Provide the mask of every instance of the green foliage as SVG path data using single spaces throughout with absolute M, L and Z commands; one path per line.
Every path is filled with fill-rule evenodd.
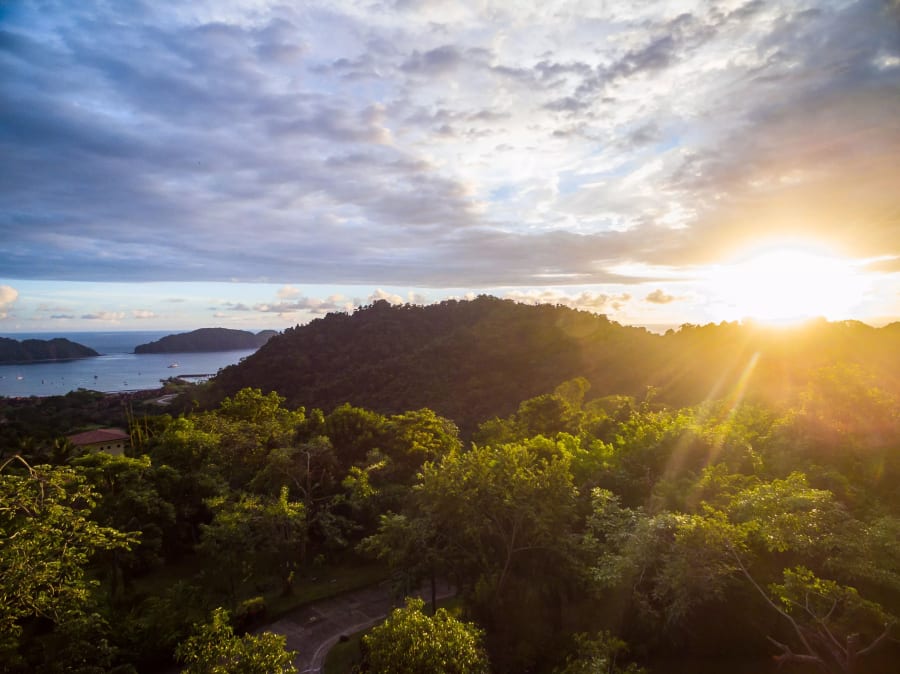
M 289 501 L 287 486 L 276 499 L 242 493 L 234 500 L 217 499 L 210 503 L 215 515 L 210 525 L 201 525 L 202 535 L 198 550 L 208 562 L 211 573 L 209 577 L 214 585 L 227 593 L 232 602 L 236 602 L 241 586 L 255 576 L 262 578 L 274 576 L 280 580 L 285 591 L 289 591 L 301 558 L 301 547 L 307 535 L 307 525 L 303 503 Z
M 72 465 L 80 469 L 101 497 L 99 505 L 94 509 L 93 518 L 101 524 L 121 531 L 140 533 L 140 542 L 128 553 L 118 550 L 111 551 L 105 555 L 110 566 L 114 591 L 120 574 L 125 581 L 133 574 L 161 565 L 164 534 L 175 523 L 175 507 L 160 495 L 157 486 L 157 471 L 152 465 L 149 457 L 130 458 L 98 452 L 72 460 Z
M 365 658 L 363 670 L 375 674 L 419 674 L 426 672 L 437 674 L 485 674 L 490 670 L 482 643 L 483 633 L 476 625 L 457 620 L 445 609 L 438 609 L 434 616 L 428 616 L 422 611 L 424 604 L 420 599 L 407 599 L 406 607 L 395 609 L 385 622 L 371 630 L 363 639 Z
M 11 459 L 0 466 L 0 607 L 0 651 L 14 661 L 24 627 L 38 618 L 49 622 L 55 629 L 44 643 L 62 647 L 88 637 L 92 630 L 98 635 L 105 631 L 102 618 L 93 611 L 98 584 L 87 576 L 86 570 L 91 557 L 99 551 L 120 549 L 127 550 L 138 539 L 92 521 L 91 514 L 97 503 L 97 495 L 80 472 L 68 467 L 28 466 L 24 461 Z M 49 650 L 42 655 L 52 657 L 54 653 Z M 67 639 L 56 638 L 61 634 L 69 634 Z M 95 647 L 85 651 L 95 652 Z
M 576 495 L 565 454 L 543 454 L 548 441 L 540 437 L 533 442 L 451 452 L 438 463 L 425 464 L 407 513 L 407 522 L 427 551 L 423 560 L 434 559 L 456 581 L 479 622 L 489 630 L 491 652 L 497 666 L 514 670 L 533 667 L 555 634 L 554 626 L 562 619 L 562 607 L 573 597 L 579 573 L 573 558 L 575 540 L 572 533 L 576 520 Z
M 568 657 L 565 666 L 555 670 L 554 674 L 646 674 L 646 670 L 633 663 L 621 666 L 618 661 L 627 653 L 627 643 L 613 636 L 609 632 L 603 631 L 592 638 L 585 634 L 575 635 L 576 647 L 575 654 Z
M 49 401 L 0 401 L 0 444 L 8 454 L 24 448 L 59 467 L 5 466 L 0 537 L 4 667 L 26 671 L 99 671 L 132 664 L 141 670 L 162 669 L 193 622 L 219 604 L 237 607 L 239 621 L 251 620 L 262 594 L 273 616 L 289 606 L 376 578 L 334 572 L 357 549 L 387 562 L 399 592 L 409 592 L 431 578 L 455 584 L 465 612 L 486 631 L 477 635 L 497 672 L 548 671 L 563 662 L 576 634 L 583 633 L 562 671 L 638 671 L 622 659 L 623 642 L 602 630 L 613 628 L 648 662 L 737 654 L 774 653 L 779 662 L 812 665 L 831 672 L 888 671 L 897 658 L 895 616 L 900 614 L 900 436 L 896 403 L 900 379 L 899 332 L 822 323 L 789 336 L 741 325 L 689 326 L 662 337 L 559 307 L 528 307 L 482 298 L 430 307 L 391 307 L 382 303 L 288 332 L 212 385 L 224 399 L 221 408 L 142 420 L 134 426 L 141 451 L 131 458 L 76 454 L 53 434 L 123 410 L 121 400 L 84 392 Z M 235 634 L 215 615 L 206 641 L 224 645 L 211 666 L 227 667 Z M 24 502 L 59 506 L 27 516 Z M 288 408 L 285 402 L 319 405 L 330 412 Z M 459 441 L 458 423 L 467 439 L 478 425 L 475 447 Z
M 503 593 L 508 577 L 518 569 L 520 557 L 564 554 L 566 544 L 559 536 L 570 528 L 574 514 L 575 492 L 566 460 L 562 457 L 540 458 L 530 446 L 513 444 L 496 447 L 475 447 L 468 452 L 453 451 L 437 463 L 425 464 L 417 490 L 417 509 L 444 534 L 440 543 L 442 553 L 457 575 L 472 582 L 485 602 L 495 601 Z
M 769 637 L 781 650 L 780 661 L 814 663 L 832 672 L 853 672 L 856 658 L 871 653 L 885 638 L 895 620 L 878 602 L 861 597 L 855 588 L 824 578 L 805 567 L 784 570 L 777 561 L 783 558 L 802 559 L 821 568 L 838 566 L 864 530 L 827 491 L 811 488 L 802 474 L 794 473 L 786 478 L 769 481 L 753 480 L 720 501 L 718 508 L 706 503 L 694 514 L 672 513 L 646 514 L 621 508 L 609 492 L 597 492 L 588 542 L 599 555 L 594 577 L 606 587 L 640 578 L 633 588 L 649 615 L 664 615 L 668 624 L 688 622 L 710 602 L 730 595 L 743 584 L 786 621 L 793 634 L 794 645 Z M 870 583 L 876 577 L 896 584 L 895 563 L 882 570 L 864 569 Z M 785 580 L 779 585 L 776 574 Z
M 212 612 L 209 622 L 196 626 L 196 633 L 178 647 L 176 656 L 184 665 L 182 674 L 292 674 L 297 671 L 292 663 L 295 653 L 285 650 L 286 638 L 269 632 L 253 635 L 236 636 L 229 622 L 229 613 L 218 607 Z

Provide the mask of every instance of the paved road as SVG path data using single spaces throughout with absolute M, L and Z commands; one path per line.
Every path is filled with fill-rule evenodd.
M 287 648 L 299 652 L 293 663 L 301 674 L 320 674 L 327 652 L 336 644 L 342 635 L 350 635 L 382 621 L 397 604 L 391 594 L 388 584 L 384 582 L 376 586 L 353 592 L 302 607 L 275 622 L 259 629 L 287 636 Z M 456 591 L 442 583 L 438 588 L 438 598 L 442 599 L 453 595 Z M 419 594 L 429 602 L 430 598 L 430 587 L 421 589 Z

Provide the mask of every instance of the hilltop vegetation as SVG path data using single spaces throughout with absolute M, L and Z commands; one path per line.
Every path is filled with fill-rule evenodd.
M 346 402 L 389 414 L 425 406 L 454 421 L 466 437 L 484 419 L 510 414 L 521 400 L 540 394 L 573 377 L 585 377 L 596 396 L 619 394 L 643 397 L 651 386 L 658 401 L 673 405 L 690 405 L 724 396 L 741 383 L 741 394 L 751 400 L 779 405 L 791 399 L 820 368 L 839 361 L 860 366 L 886 391 L 900 392 L 900 324 L 876 329 L 857 322 L 814 322 L 790 331 L 734 323 L 700 326 L 688 325 L 662 336 L 609 321 L 606 317 L 559 306 L 528 306 L 485 296 L 472 301 L 447 301 L 431 306 L 391 306 L 383 300 L 350 314 L 335 314 L 283 332 L 241 363 L 224 369 L 211 385 L 206 402 L 211 405 L 247 386 L 284 395 L 290 404 L 329 409 Z
M 63 338 L 56 338 L 48 340 L 28 339 L 20 341 L 8 338 L 0 337 L 0 364 L 20 364 L 45 361 L 64 360 L 97 356 L 100 355 L 96 351 L 90 348 Z
M 594 397 L 586 380 L 578 378 L 518 405 L 514 413 L 479 425 L 472 446 L 460 442 L 454 424 L 426 409 L 389 415 L 343 404 L 331 412 L 288 408 L 278 395 L 245 388 L 211 411 L 136 421 L 131 428 L 137 446 L 127 457 L 37 451 L 0 469 L 2 512 L 0 647 L 8 671 L 90 671 L 128 665 L 150 672 L 170 662 L 178 643 L 191 671 L 203 671 L 204 638 L 215 638 L 215 652 L 284 663 L 285 656 L 246 649 L 284 649 L 279 639 L 241 640 L 239 631 L 281 598 L 301 591 L 350 554 L 365 554 L 388 564 L 398 597 L 432 576 L 448 578 L 459 590 L 465 625 L 429 621 L 413 607 L 392 622 L 390 639 L 365 639 L 370 664 L 393 656 L 397 640 L 419 643 L 435 630 L 447 636 L 415 658 L 447 660 L 454 647 L 496 672 L 584 672 L 593 663 L 610 663 L 608 671 L 665 674 L 683 662 L 694 671 L 765 671 L 812 672 L 887 674 L 898 657 L 896 620 L 900 610 L 900 423 L 897 400 L 852 366 L 838 364 L 812 378 L 789 406 L 767 407 L 726 399 L 678 409 L 622 395 Z
M 266 330 L 255 334 L 247 331 L 223 328 L 204 328 L 185 333 L 169 335 L 153 342 L 136 346 L 133 352 L 137 354 L 207 352 L 252 349 L 257 348 L 264 344 L 277 333 L 272 330 Z
M 454 661 L 502 674 L 785 672 L 792 674 L 893 674 L 900 657 L 900 402 L 897 387 L 897 325 L 878 330 L 856 323 L 817 323 L 793 332 L 772 332 L 748 325 L 688 326 L 661 336 L 560 307 L 527 307 L 486 298 L 431 308 L 375 305 L 349 316 L 335 315 L 277 337 L 203 394 L 225 396 L 205 410 L 129 419 L 134 446 L 127 456 L 86 455 L 47 436 L 22 436 L 42 416 L 14 408 L 22 424 L 5 424 L 0 457 L 0 661 L 5 671 L 159 671 L 178 653 L 188 672 L 210 671 L 209 657 L 248 672 L 291 671 L 283 639 L 241 635 L 346 564 L 365 565 L 355 578 L 388 573 L 399 599 L 424 581 L 445 578 L 459 590 L 460 614 L 427 616 L 423 604 L 411 602 L 361 641 L 360 672 L 392 671 L 453 671 Z M 333 407 L 303 406 L 257 387 L 222 393 L 262 369 L 294 395 L 349 397 Z M 471 427 L 464 438 L 451 418 L 425 406 L 393 410 L 391 391 L 458 411 Z M 466 364 L 467 349 L 481 370 Z

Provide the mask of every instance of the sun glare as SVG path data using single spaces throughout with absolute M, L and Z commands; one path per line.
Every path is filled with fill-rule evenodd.
M 838 320 L 853 318 L 853 309 L 861 303 L 866 281 L 853 262 L 836 256 L 812 246 L 780 245 L 757 249 L 713 270 L 709 279 L 711 290 L 717 298 L 722 320 L 731 320 L 747 318 L 775 324 L 792 324 L 816 317 Z

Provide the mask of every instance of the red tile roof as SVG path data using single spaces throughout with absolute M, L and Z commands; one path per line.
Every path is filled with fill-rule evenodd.
M 98 429 L 68 436 L 68 440 L 74 445 L 79 446 L 94 444 L 105 442 L 114 442 L 131 439 L 129 434 L 119 429 L 110 428 L 106 429 Z

